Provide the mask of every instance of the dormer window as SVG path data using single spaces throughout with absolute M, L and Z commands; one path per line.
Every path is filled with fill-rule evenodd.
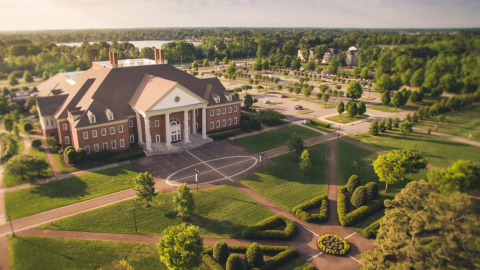
M 227 97 L 228 101 L 232 101 L 232 95 L 228 95 Z
M 114 120 L 114 117 L 113 112 L 111 112 L 108 108 L 106 111 L 107 119 L 110 121 Z
M 219 96 L 215 94 L 214 96 L 213 94 L 213 99 L 215 102 L 216 103 L 220 103 L 220 96 Z
M 96 119 L 95 115 L 91 114 L 89 117 L 90 123 L 92 124 L 96 123 Z

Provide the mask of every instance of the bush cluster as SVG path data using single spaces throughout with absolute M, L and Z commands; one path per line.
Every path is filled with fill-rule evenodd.
M 301 219 L 308 222 L 324 222 L 328 221 L 328 201 L 327 196 L 319 196 L 308 201 L 293 208 L 292 212 L 296 215 Z M 320 206 L 320 210 L 319 214 L 311 214 L 307 212 L 310 209 L 315 208 Z
M 268 255 L 277 254 L 272 257 L 259 268 L 265 270 L 271 270 L 276 269 L 281 266 L 284 265 L 291 260 L 297 257 L 298 253 L 296 249 L 292 247 L 286 246 L 265 246 L 260 245 L 258 246 L 264 254 L 270 254 Z M 231 252 L 246 253 L 248 246 L 229 246 L 230 253 Z
M 361 183 L 359 177 L 356 175 L 352 175 L 349 179 L 346 186 L 347 191 L 351 194 L 353 194 L 353 193 L 357 187 L 359 187 Z
M 343 255 L 347 254 L 350 250 L 350 244 L 344 239 L 336 235 L 326 234 L 321 236 L 320 236 L 317 242 L 319 249 L 328 254 L 339 255 Z
M 368 197 L 368 201 L 370 201 L 374 199 L 378 198 L 378 194 L 379 190 L 378 185 L 376 182 L 370 182 L 366 184 L 365 187 L 367 191 Z
M 241 236 L 245 239 L 263 239 L 284 240 L 288 240 L 292 239 L 296 235 L 297 229 L 296 224 L 292 221 L 285 217 L 280 215 L 276 215 L 268 218 L 260 222 L 253 226 L 247 228 L 243 230 Z M 282 225 L 286 225 L 285 231 L 271 230 L 274 228 Z
M 354 207 L 358 209 L 359 208 L 362 206 L 367 204 L 368 198 L 367 189 L 363 186 L 358 186 L 360 187 L 356 188 L 352 195 L 351 199 L 351 203 Z
M 7 133 L 3 133 L 1 134 L 2 144 L 3 157 L 6 161 L 7 160 L 11 157 L 17 154 L 18 147 L 17 140 L 11 134 Z
M 326 128 L 330 128 L 330 124 L 316 119 L 312 119 L 311 122 L 313 124 L 317 126 L 318 126 Z
M 247 108 L 244 106 L 240 107 L 243 109 L 241 110 L 251 111 L 252 112 L 256 112 L 256 109 L 252 108 L 253 107 Z
M 337 204 L 337 212 L 339 219 L 340 224 L 343 226 L 350 226 L 362 220 L 383 207 L 383 200 L 373 200 L 367 205 L 361 207 L 347 214 L 347 198 L 345 194 L 345 188 L 343 187 L 338 189 Z
M 247 249 L 245 256 L 245 263 L 249 269 L 252 268 L 257 268 L 261 267 L 264 263 L 263 257 L 263 253 L 260 247 L 255 243 L 252 243 Z
M 228 270 L 245 270 L 243 262 L 240 257 L 236 254 L 231 254 L 228 258 L 225 269 Z
M 228 258 L 230 254 L 229 255 L 229 251 L 227 243 L 223 241 L 218 241 L 220 242 L 216 242 L 213 249 L 213 258 L 217 261 L 221 263 L 225 263 Z
M 364 229 L 362 231 L 362 235 L 367 238 L 374 239 L 372 238 L 376 238 L 376 236 L 380 227 L 380 223 L 382 218 L 380 218 L 380 219 L 374 222 Z
M 228 131 L 219 133 L 211 134 L 208 136 L 214 140 L 219 140 L 230 137 L 235 136 L 235 132 L 233 131 Z
M 439 115 L 448 112 L 457 110 L 465 107 L 470 105 L 474 102 L 480 101 L 480 96 L 479 92 L 465 95 L 456 95 L 447 99 L 443 99 L 434 103 L 433 105 L 420 107 L 416 113 L 420 119 L 427 118 L 431 116 Z
M 118 162 L 134 159 L 145 156 L 145 154 L 142 149 L 138 148 L 138 149 L 131 150 L 127 150 L 121 153 L 115 155 L 115 161 Z
M 224 270 L 221 264 L 220 264 L 211 257 L 210 255 L 206 254 L 202 257 L 202 261 L 207 265 L 209 269 L 214 270 Z

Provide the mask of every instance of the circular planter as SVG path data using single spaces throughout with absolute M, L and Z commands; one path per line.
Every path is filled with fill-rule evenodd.
M 346 255 L 350 250 L 350 244 L 344 239 L 336 235 L 326 234 L 321 236 L 320 236 L 318 240 L 317 241 L 317 245 L 319 249 L 328 254 L 336 255 L 341 256 Z

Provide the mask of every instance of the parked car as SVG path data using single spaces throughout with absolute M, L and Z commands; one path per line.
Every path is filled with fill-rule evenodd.
M 296 110 L 302 110 L 303 108 L 303 106 L 299 105 L 295 105 L 294 108 Z
M 287 96 L 285 95 L 281 95 L 278 97 L 283 98 L 287 98 Z
M 267 100 L 262 102 L 265 104 L 270 104 L 272 102 L 269 100 Z

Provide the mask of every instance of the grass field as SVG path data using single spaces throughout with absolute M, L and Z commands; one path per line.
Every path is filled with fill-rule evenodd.
M 27 236 L 8 237 L 8 247 L 9 263 L 10 269 L 47 269 L 51 270 L 76 269 L 98 269 L 117 261 L 126 260 L 135 269 L 152 269 L 167 270 L 168 268 L 159 261 L 158 250 L 155 244 L 147 244 L 123 242 L 103 241 L 68 239 L 35 237 Z
M 12 219 L 16 219 L 60 207 L 83 201 L 127 189 L 132 187 L 132 179 L 139 171 L 131 165 L 127 165 L 87 174 L 86 174 L 32 187 L 11 192 L 5 194 L 6 211 L 7 215 L 11 215 Z
M 476 162 L 480 162 L 480 148 L 473 146 L 453 141 L 436 136 L 430 135 L 423 133 L 414 132 L 406 137 L 401 134 L 397 129 L 392 130 L 379 136 L 373 137 L 367 132 L 360 134 L 357 136 L 349 136 L 344 138 L 358 141 L 376 148 L 388 151 L 395 149 L 415 149 L 421 152 L 427 159 L 427 163 L 438 167 L 448 167 L 453 161 L 461 159 L 467 160 L 471 160 Z
M 468 139 L 478 141 L 480 141 L 480 104 L 475 104 L 464 109 L 460 111 L 451 112 L 444 114 L 446 120 L 438 127 L 438 132 Z M 413 125 L 416 127 L 426 129 L 430 129 L 434 130 L 435 126 L 439 124 L 436 116 L 427 119 L 421 120 Z
M 314 112 L 313 110 L 309 109 L 304 109 L 300 110 L 297 110 L 296 113 L 301 114 L 306 114 Z
M 369 117 L 367 114 L 361 115 L 357 115 L 353 117 L 351 117 L 344 113 L 345 114 L 332 116 L 325 118 L 328 120 L 343 124 L 345 124 L 368 118 Z
M 262 122 L 262 126 L 265 126 L 270 127 L 283 125 L 288 123 L 288 122 L 284 120 L 280 120 L 280 121 L 273 123 L 266 123 Z M 251 119 L 255 118 L 261 122 L 257 114 L 255 113 L 245 111 L 241 110 L 243 111 L 240 113 L 250 116 Z
M 326 195 L 327 185 L 326 154 L 328 143 L 321 143 L 308 148 L 312 165 L 311 169 L 303 177 L 299 166 L 299 162 L 294 152 L 272 158 L 272 162 L 268 163 L 261 172 L 254 173 L 243 180 L 241 182 L 254 189 L 285 209 L 290 210 L 297 205 L 317 196 Z
M 62 161 L 62 156 L 58 153 L 52 152 L 52 154 L 61 174 L 66 174 L 76 172 L 82 170 L 84 170 L 102 166 L 110 164 L 116 162 L 109 159 L 105 159 L 89 162 L 91 161 L 87 161 L 86 163 L 75 165 L 65 165 Z
M 330 128 L 326 128 L 312 124 L 311 122 L 307 121 L 304 125 L 317 129 L 324 132 L 329 133 L 335 132 L 335 130 Z
M 297 258 L 292 260 L 288 262 L 284 265 L 276 269 L 279 270 L 301 270 L 308 266 L 310 264 L 303 259 L 299 257 Z
M 134 200 L 128 200 L 56 221 L 53 225 L 45 224 L 43 228 L 65 230 L 124 233 L 135 233 L 132 209 L 136 208 L 136 219 L 139 233 L 146 234 L 161 234 L 166 227 L 182 223 L 181 219 L 177 217 L 172 201 L 175 193 L 157 194 L 150 209 L 144 209 L 140 206 L 145 203 Z M 243 229 L 256 223 L 272 215 L 272 213 L 232 186 L 227 185 L 220 187 L 193 192 L 196 209 L 192 215 L 191 223 L 199 226 L 201 235 L 207 237 L 218 237 L 233 238 L 239 235 Z
M 19 177 L 18 176 L 10 175 L 5 175 L 3 179 L 4 188 L 5 187 L 9 187 L 25 183 L 29 181 L 33 181 L 46 178 L 53 176 L 53 172 L 50 166 L 48 169 L 44 171 L 42 175 L 39 177 L 36 173 L 30 174 L 29 174 L 25 177 L 27 181 L 21 181 Z M 48 161 L 46 155 L 43 149 L 38 149 L 30 148 L 28 154 L 28 155 L 37 156 L 41 158 L 46 160 L 48 164 Z
M 291 135 L 295 132 L 300 135 L 302 135 L 305 140 L 323 135 L 307 128 L 296 125 L 291 125 L 286 127 L 276 129 L 245 137 L 236 140 L 237 143 L 250 149 L 257 152 L 260 152 L 280 147 L 286 145 L 287 141 L 290 139 Z

